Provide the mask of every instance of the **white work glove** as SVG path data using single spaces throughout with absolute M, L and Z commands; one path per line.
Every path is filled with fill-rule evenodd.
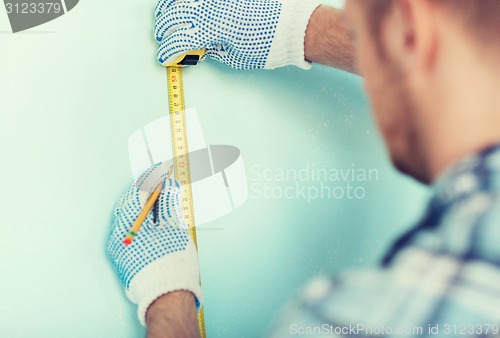
M 155 36 L 160 45 L 157 58 L 164 65 L 169 65 L 184 53 L 195 50 L 206 49 L 205 55 L 222 62 L 236 69 L 271 69 L 289 65 L 293 65 L 306 69 L 312 66 L 305 60 L 304 47 L 305 33 L 310 17 L 319 4 L 316 0 L 159 0 L 156 9 Z
M 144 173 L 136 184 L 131 187 L 118 202 L 114 212 L 111 233 L 108 240 L 107 251 L 118 278 L 125 288 L 126 295 L 130 300 L 138 305 L 138 314 L 140 322 L 145 326 L 145 315 L 150 304 L 160 296 L 176 290 L 188 290 L 194 294 L 198 310 L 204 300 L 199 281 L 199 266 L 197 252 L 183 219 L 179 202 L 182 191 L 177 181 L 169 179 L 164 183 L 164 188 L 153 209 L 149 214 L 130 246 L 126 246 L 123 242 L 146 202 L 151 192 L 165 176 L 168 170 L 167 164 L 159 164 L 154 166 Z

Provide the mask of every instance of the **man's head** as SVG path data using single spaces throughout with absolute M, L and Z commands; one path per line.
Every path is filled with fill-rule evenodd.
M 359 70 L 365 78 L 365 86 L 371 98 L 377 122 L 388 146 L 392 161 L 399 170 L 410 175 L 423 182 L 431 182 L 450 162 L 467 153 L 500 139 L 500 133 L 491 128 L 485 128 L 484 119 L 493 106 L 499 107 L 496 116 L 500 116 L 500 102 L 491 89 L 491 84 L 498 80 L 490 74 L 500 74 L 500 0 L 347 0 L 345 13 L 354 35 Z M 485 103 L 490 103 L 488 109 Z

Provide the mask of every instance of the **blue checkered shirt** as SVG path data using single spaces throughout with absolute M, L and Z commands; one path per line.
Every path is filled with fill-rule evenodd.
M 441 176 L 433 186 L 434 195 L 422 220 L 411 230 L 397 241 L 389 252 L 380 268 L 351 273 L 339 278 L 318 278 L 309 283 L 299 294 L 296 300 L 287 307 L 271 332 L 272 338 L 296 337 L 500 337 L 500 145 L 464 159 Z

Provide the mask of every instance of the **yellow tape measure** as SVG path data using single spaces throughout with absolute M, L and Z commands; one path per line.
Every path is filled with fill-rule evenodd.
M 184 219 L 187 225 L 195 243 L 197 246 L 192 194 L 189 153 L 187 137 L 187 127 L 185 113 L 185 107 L 182 74 L 182 67 L 174 67 L 172 66 L 167 68 L 168 89 L 170 114 L 170 123 L 174 162 L 174 171 L 176 180 L 186 189 L 181 202 Z
M 185 111 L 184 90 L 182 72 L 182 65 L 187 64 L 196 64 L 204 51 L 198 51 L 193 56 L 191 52 L 189 55 L 183 56 L 172 66 L 167 66 L 167 75 L 171 134 L 174 160 L 174 167 L 175 179 L 181 184 L 185 191 L 181 201 L 181 206 L 184 219 L 197 249 L 197 243 L 196 228 L 194 214 L 190 167 L 189 152 L 187 134 L 187 127 Z M 206 338 L 206 333 L 203 308 L 201 308 L 198 314 L 198 321 L 201 338 Z

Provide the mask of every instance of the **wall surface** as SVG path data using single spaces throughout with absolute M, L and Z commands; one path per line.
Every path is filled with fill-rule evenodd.
M 132 181 L 127 152 L 127 141 L 131 133 L 146 123 L 165 115 L 167 111 L 165 70 L 155 63 L 155 42 L 152 37 L 152 5 L 130 0 L 85 0 L 66 15 L 44 25 L 22 33 L 11 34 L 5 12 L 0 7 L 0 134 L 1 160 L 0 203 L 2 220 L 0 224 L 0 336 L 13 338 L 94 337 L 142 337 L 144 330 L 136 319 L 135 306 L 126 299 L 106 257 L 104 249 L 114 203 Z M 185 72 L 187 106 L 196 107 L 209 144 L 233 144 L 241 149 L 249 182 L 249 199 L 242 207 L 209 225 L 222 230 L 199 231 L 199 240 L 208 337 L 261 337 L 277 312 L 303 283 L 318 273 L 330 274 L 374 265 L 392 240 L 419 217 L 427 192 L 392 169 L 371 116 L 360 78 L 346 73 L 316 65 L 308 72 L 290 67 L 273 71 L 234 71 L 209 60 Z M 326 169 L 332 176 L 315 178 L 312 173 Z M 362 172 L 373 175 L 363 179 Z

